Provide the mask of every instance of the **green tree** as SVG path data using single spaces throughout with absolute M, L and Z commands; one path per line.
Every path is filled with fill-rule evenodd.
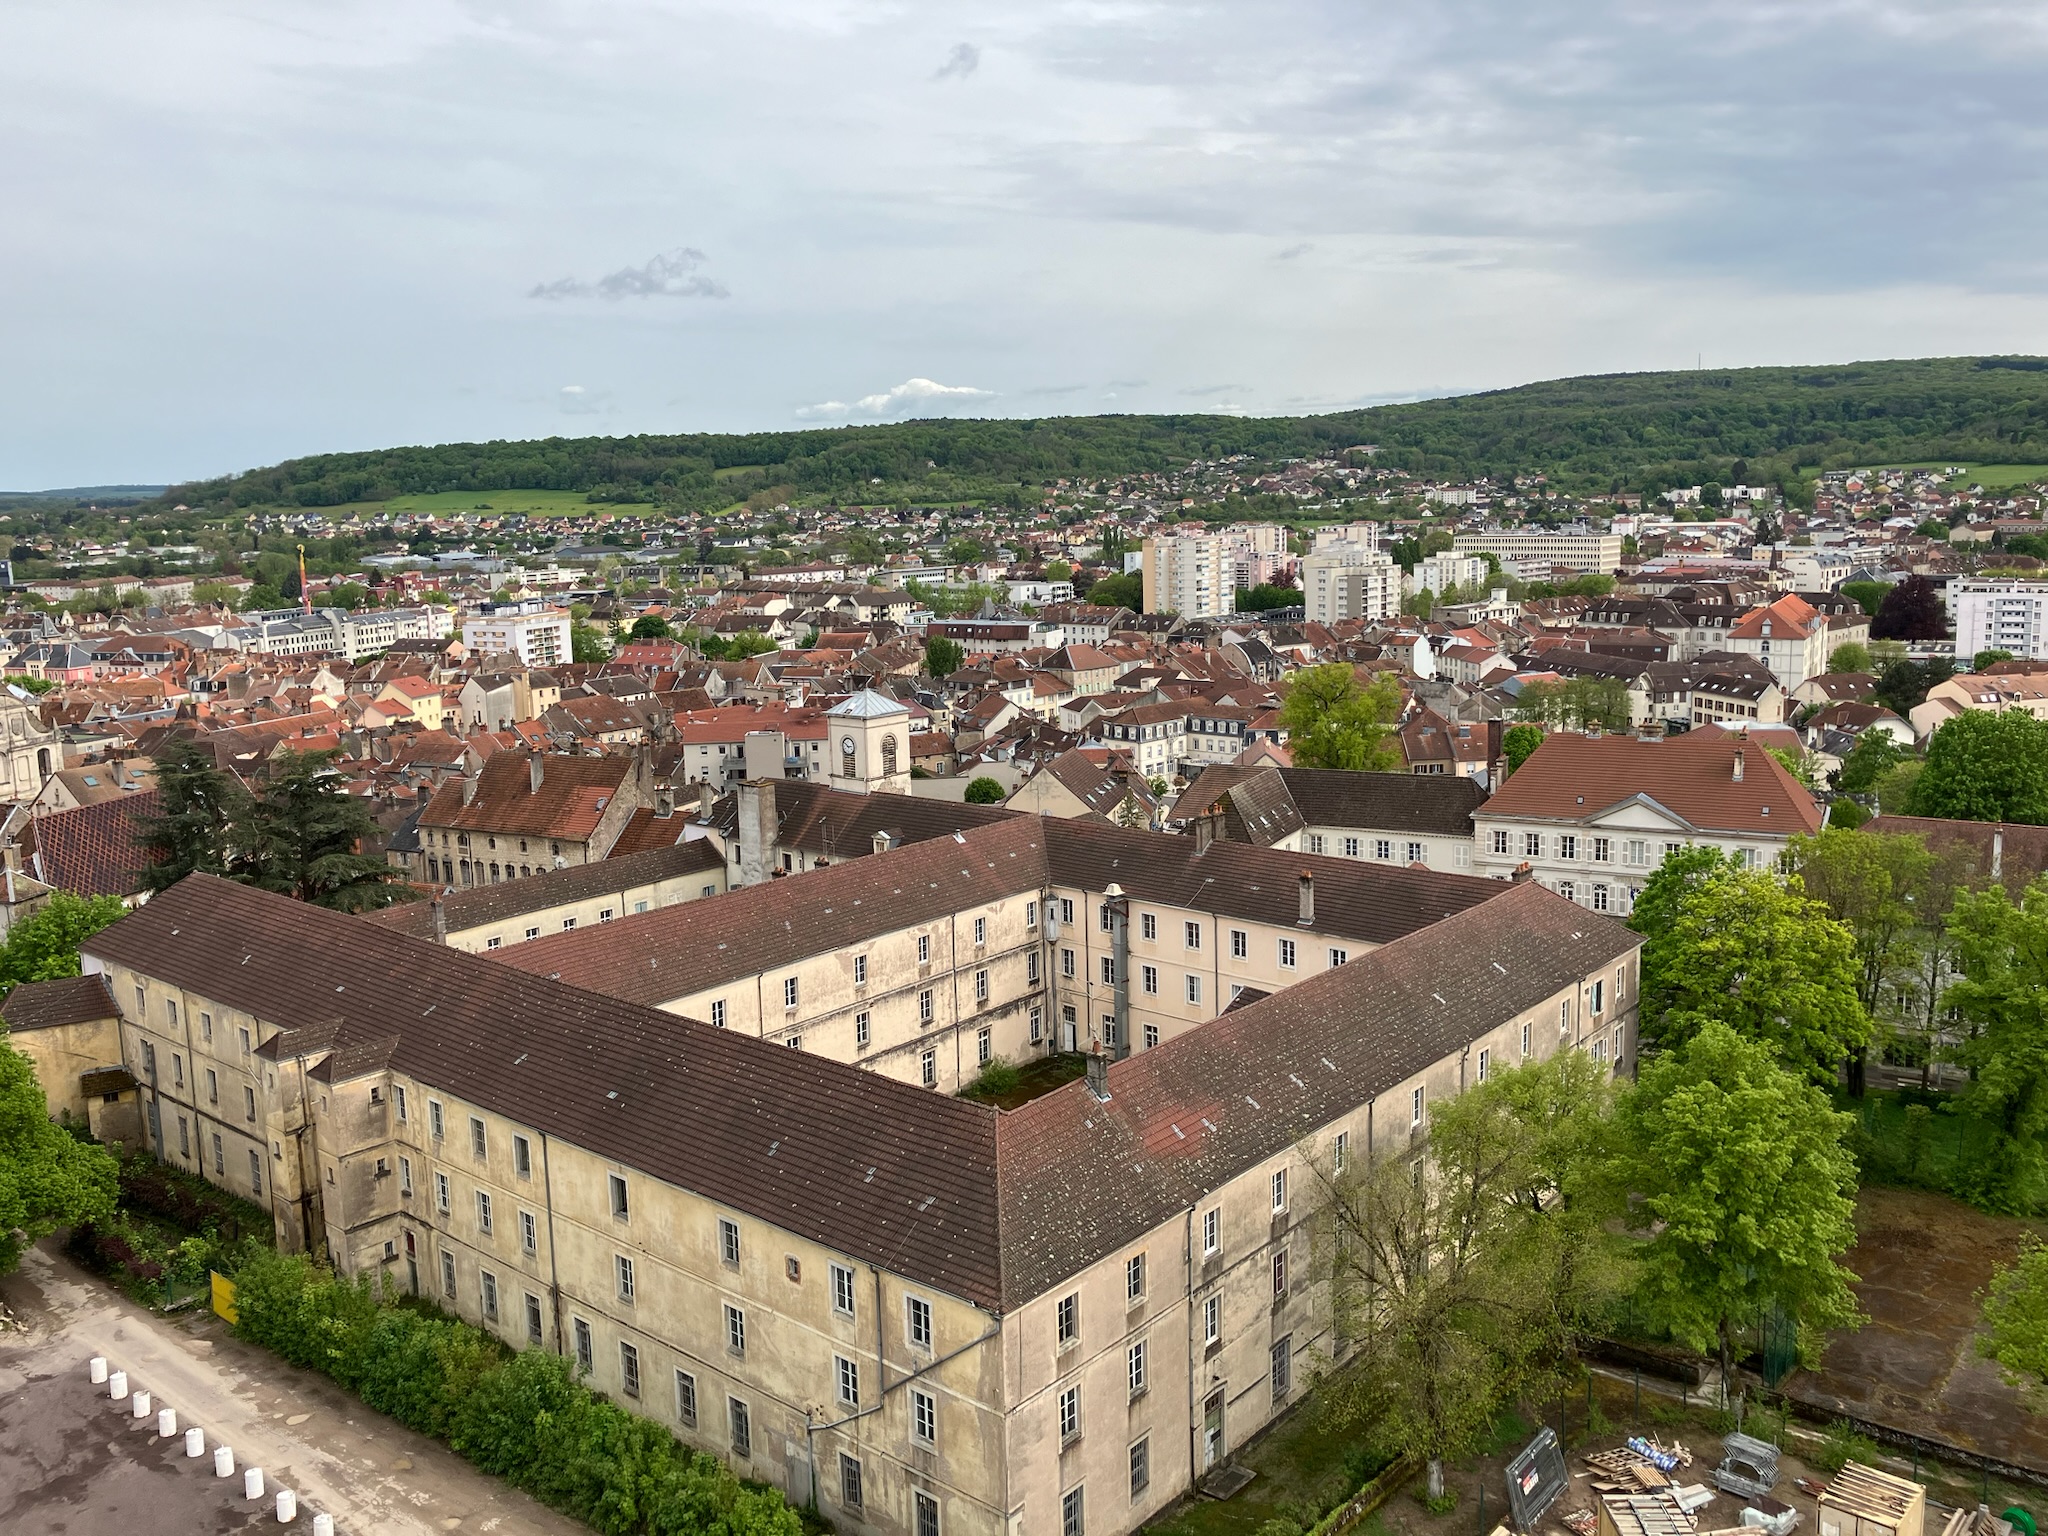
M 1919 923 L 1917 904 L 1936 859 L 1918 836 L 1860 833 L 1828 828 L 1814 836 L 1794 836 L 1787 854 L 1806 891 L 1854 936 L 1858 999 L 1868 1014 L 1876 1015 L 1881 998 L 1914 963 L 1913 938 Z
M 1248 589 L 1237 589 L 1234 601 L 1236 611 L 1242 613 L 1263 612 L 1302 605 L 1303 596 L 1299 588 L 1274 584 L 1261 584 Z
M 0 949 L 0 995 L 25 982 L 49 980 L 80 975 L 80 946 L 92 935 L 120 920 L 128 910 L 120 898 L 112 896 L 85 898 L 58 889 L 35 913 L 12 924 Z
M 1846 794 L 1873 794 L 1877 784 L 1893 767 L 1906 760 L 1907 754 L 1887 730 L 1867 729 L 1844 759 L 1842 767 L 1836 775 L 1836 787 Z
M 1678 1049 L 1714 1022 L 1775 1050 L 1788 1066 L 1819 1082 L 1831 1084 L 1841 1063 L 1869 1043 L 1870 1021 L 1858 996 L 1854 936 L 1792 878 L 1723 864 L 1701 868 L 1696 884 L 1678 891 L 1664 918 L 1662 892 L 1647 918 L 1639 906 L 1635 917 L 1659 925 L 1647 928 L 1642 965 L 1642 1027 L 1645 1038 L 1663 1049 Z
M 156 812 L 138 820 L 137 841 L 150 853 L 152 863 L 141 873 L 141 887 L 150 894 L 159 893 L 194 871 L 223 876 L 229 874 L 229 829 L 246 797 L 236 779 L 216 766 L 213 754 L 193 738 L 175 738 L 158 751 L 155 785 L 158 797 Z
M 1911 803 L 1914 814 L 1932 817 L 2048 825 L 2048 723 L 2020 711 L 1965 710 L 1937 728 L 1928 742 L 1924 769 L 1913 788 Z
M 2016 905 L 2001 884 L 1957 898 L 1951 922 L 1960 977 L 1947 991 L 1942 1002 L 1966 1027 L 1956 1053 L 1971 1075 L 1960 1108 L 1993 1132 L 1993 1152 L 1958 1171 L 1958 1192 L 1990 1209 L 2018 1212 L 2036 1209 L 2048 1189 L 2048 1149 L 2043 1149 L 2048 1130 L 2048 879 L 2034 881 Z
M 1113 607 L 1123 607 L 1139 613 L 1143 613 L 1143 582 L 1141 573 L 1133 572 L 1104 578 L 1090 587 L 1086 599 L 1090 604 Z
M 1859 642 L 1849 642 L 1837 646 L 1828 654 L 1827 671 L 1832 674 L 1853 673 L 1869 673 L 1872 668 L 1872 657 L 1868 648 Z
M 1398 747 L 1388 739 L 1402 704 L 1401 687 L 1391 674 L 1379 673 L 1369 685 L 1362 682 L 1352 664 L 1337 662 L 1306 668 L 1294 674 L 1285 684 L 1278 722 L 1288 732 L 1288 746 L 1294 764 L 1304 767 L 1377 771 L 1394 769 L 1402 762 Z
M 238 817 L 236 877 L 245 883 L 310 903 L 349 912 L 385 906 L 406 896 L 396 882 L 399 873 L 380 858 L 359 852 L 362 842 L 380 831 L 368 804 L 347 792 L 332 751 L 300 752 L 285 750 L 272 760 L 269 775 Z
M 1536 680 L 1523 685 L 1514 711 L 1518 719 L 1541 724 L 1552 729 L 1627 731 L 1633 723 L 1633 710 L 1626 683 L 1614 678 L 1573 677 L 1556 681 Z
M 1528 721 L 1509 725 L 1502 735 L 1502 750 L 1507 775 L 1511 776 L 1543 742 L 1546 735 L 1540 726 Z
M 1045 562 L 1043 569 L 1044 579 L 1049 582 L 1071 581 L 1074 573 L 1073 568 L 1069 563 L 1059 560 Z
M 1737 1334 L 1774 1307 L 1796 1324 L 1804 1346 L 1825 1329 L 1854 1326 L 1859 1320 L 1850 1273 L 1836 1261 L 1853 1243 L 1856 1165 L 1844 1141 L 1853 1119 L 1833 1110 L 1821 1089 L 1781 1065 L 1768 1044 L 1744 1039 L 1725 1023 L 1710 1022 L 1679 1051 L 1647 1061 L 1619 1113 L 1628 1182 L 1640 1200 L 1635 1216 L 1651 1233 L 1639 1252 L 1638 1304 L 1683 1343 L 1718 1354 L 1724 1379 L 1740 1401 Z
M 571 658 L 573 662 L 592 664 L 602 662 L 610 658 L 611 647 L 601 632 L 594 626 L 571 619 Z
M 984 805 L 1000 804 L 1006 797 L 1006 792 L 998 780 L 987 776 L 978 776 L 968 784 L 964 793 L 964 799 L 967 804 Z
M 81 1141 L 50 1120 L 46 1098 L 28 1058 L 11 1046 L 0 1028 L 0 1275 L 16 1267 L 23 1248 L 55 1229 L 91 1220 L 106 1220 L 114 1214 L 118 1188 L 118 1167 L 107 1149 Z M 74 950 L 70 975 L 78 971 Z
M 342 582 L 332 586 L 322 595 L 321 606 L 338 608 L 349 611 L 359 610 L 371 604 L 371 595 L 368 588 L 357 582 Z
M 1982 1327 L 1976 1339 L 1977 1354 L 1998 1364 L 2007 1383 L 2023 1392 L 2036 1412 L 2048 1407 L 2048 1246 L 2031 1233 L 2023 1238 L 2016 1263 L 2002 1268 L 1990 1279 L 1982 1309 Z
M 629 632 L 631 640 L 665 640 L 671 638 L 673 632 L 667 620 L 659 614 L 645 614 L 636 619 Z
M 927 637 L 924 649 L 924 668 L 927 675 L 939 679 L 949 677 L 961 670 L 965 661 L 964 647 L 957 641 L 945 636 L 933 635 Z
M 2015 659 L 2013 653 L 2008 650 L 1996 648 L 1990 648 L 1977 651 L 1973 657 L 1971 671 L 1979 673 L 1984 672 L 1997 663 Z
M 1864 580 L 1844 583 L 1838 589 L 1841 595 L 1859 604 L 1869 617 L 1875 617 L 1885 597 L 1891 591 L 1889 584 L 1877 581 Z
M 1872 701 L 1906 717 L 1925 700 L 1930 689 L 1953 675 L 1954 667 L 1951 661 L 1938 658 L 1918 662 L 1901 657 L 1887 659 L 1874 644 L 1873 657 L 1880 667 Z

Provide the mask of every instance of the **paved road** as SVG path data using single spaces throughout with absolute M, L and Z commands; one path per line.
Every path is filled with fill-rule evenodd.
M 588 1536 L 587 1529 L 468 1466 L 447 1449 L 371 1411 L 332 1384 L 231 1337 L 210 1312 L 161 1318 L 135 1305 L 46 1244 L 25 1254 L 20 1270 L 0 1282 L 0 1292 L 26 1329 L 0 1333 L 0 1531 L 28 1536 L 146 1536 L 157 1531 L 231 1532 L 280 1527 L 240 1496 L 240 1478 L 215 1480 L 209 1451 L 219 1442 L 234 1448 L 237 1467 L 261 1465 L 270 1487 L 289 1486 L 299 1493 L 300 1517 L 291 1529 L 308 1530 L 315 1510 L 332 1513 L 341 1536 L 418 1536 L 455 1531 L 508 1536 Z M 154 1441 L 153 1423 L 138 1426 L 86 1382 L 86 1360 L 100 1353 L 187 1425 L 204 1428 L 209 1456 L 188 1462 L 180 1446 Z

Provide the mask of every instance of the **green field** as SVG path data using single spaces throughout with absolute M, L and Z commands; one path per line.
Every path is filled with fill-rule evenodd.
M 1959 489 L 1974 484 L 1991 491 L 2024 486 L 2048 479 L 2048 464 L 1995 464 L 1965 464 L 1963 473 L 1950 479 L 1948 485 Z M 1884 469 L 1946 469 L 1950 464 L 1885 465 Z

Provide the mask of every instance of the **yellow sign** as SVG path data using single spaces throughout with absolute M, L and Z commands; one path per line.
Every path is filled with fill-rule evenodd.
M 239 1320 L 235 1304 L 235 1285 L 232 1280 L 216 1272 L 210 1272 L 211 1288 L 211 1306 L 213 1311 L 231 1324 L 236 1324 Z

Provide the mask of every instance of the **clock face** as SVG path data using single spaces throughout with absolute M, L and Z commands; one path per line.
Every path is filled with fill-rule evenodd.
M 854 750 L 854 740 L 850 735 L 842 737 L 841 746 L 842 751 L 846 753 L 852 753 Z

